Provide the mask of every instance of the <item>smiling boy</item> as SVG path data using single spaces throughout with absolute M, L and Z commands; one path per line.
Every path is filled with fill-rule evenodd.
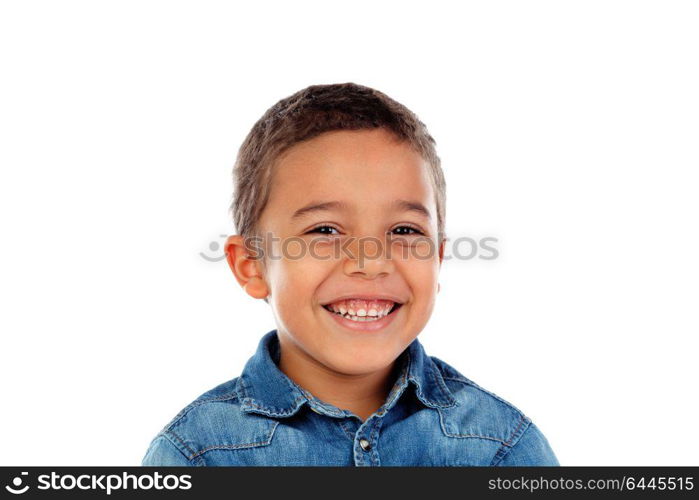
M 352 466 L 559 465 L 542 432 L 517 408 L 475 384 L 442 360 L 427 355 L 417 338 L 431 316 L 439 288 L 438 277 L 444 253 L 445 183 L 433 140 L 424 125 L 411 111 L 379 91 L 352 83 L 310 86 L 276 103 L 254 126 L 239 151 L 235 169 L 235 195 L 232 209 L 238 233 L 227 240 L 226 256 L 235 278 L 249 296 L 268 302 L 278 328 L 265 334 L 240 376 L 206 392 L 181 411 L 154 439 L 142 461 L 143 465 L 315 465 Z

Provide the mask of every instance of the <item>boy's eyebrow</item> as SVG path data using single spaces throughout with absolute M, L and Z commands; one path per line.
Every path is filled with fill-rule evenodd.
M 313 212 L 322 211 L 329 211 L 334 210 L 345 211 L 349 208 L 347 203 L 340 201 L 328 201 L 326 202 L 313 202 L 297 210 L 292 214 L 291 219 L 294 220 L 302 218 Z M 416 212 L 428 219 L 432 218 L 430 211 L 421 203 L 416 201 L 400 199 L 394 201 L 392 205 L 395 210 Z
M 345 202 L 337 201 L 329 201 L 327 202 L 314 202 L 299 209 L 295 211 L 291 217 L 293 221 L 294 220 L 301 218 L 313 212 L 319 211 L 342 210 L 346 210 L 348 207 Z
M 406 211 L 412 211 L 416 212 L 420 214 L 428 219 L 432 218 L 430 211 L 421 203 L 416 201 L 408 200 L 402 200 L 397 200 L 392 204 L 397 210 Z

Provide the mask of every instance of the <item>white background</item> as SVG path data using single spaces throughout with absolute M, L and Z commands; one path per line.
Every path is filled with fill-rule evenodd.
M 697 433 L 698 236 L 699 10 L 696 2 L 660 1 L 364 2 L 348 2 L 4 2 L 0 8 L 0 217 L 0 317 L 1 347 L 0 465 L 138 465 L 152 437 L 184 406 L 206 390 L 238 375 L 263 333 L 275 327 L 267 305 L 245 296 L 224 262 L 208 262 L 199 255 L 221 256 L 208 246 L 234 230 L 228 212 L 232 166 L 238 146 L 254 122 L 273 103 L 310 84 L 352 81 L 378 88 L 415 111 L 436 137 L 448 184 L 447 232 L 452 236 L 497 236 L 500 259 L 445 262 L 436 311 L 420 338 L 428 353 L 446 360 L 470 378 L 519 407 L 541 427 L 563 465 L 696 465 Z

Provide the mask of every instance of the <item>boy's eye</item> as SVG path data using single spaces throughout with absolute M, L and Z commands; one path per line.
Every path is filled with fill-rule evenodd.
M 333 233 L 327 231 L 337 231 L 337 229 L 331 226 L 330 226 L 324 225 L 326 226 L 319 226 L 310 230 L 307 234 L 316 233 L 324 234 L 328 235 L 332 235 Z
M 418 229 L 411 226 L 399 226 L 393 230 L 397 234 L 402 235 L 423 234 L 422 231 L 418 230 Z

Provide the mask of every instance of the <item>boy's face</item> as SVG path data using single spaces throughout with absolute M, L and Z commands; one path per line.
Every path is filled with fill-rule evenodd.
M 258 225 L 260 233 L 280 239 L 269 250 L 282 259 L 265 259 L 264 280 L 282 344 L 291 346 L 305 357 L 335 372 L 356 375 L 368 373 L 387 368 L 423 329 L 433 310 L 444 246 L 438 246 L 435 195 L 426 161 L 406 143 L 397 141 L 391 133 L 383 129 L 355 131 L 331 131 L 294 146 L 281 157 L 275 169 L 268 202 Z M 329 202 L 325 207 L 299 213 L 301 209 Z M 391 313 L 377 320 L 375 315 L 387 312 L 394 302 L 398 302 Z M 385 299 L 364 301 L 340 300 L 354 297 Z M 345 318 L 352 312 L 355 319 Z

